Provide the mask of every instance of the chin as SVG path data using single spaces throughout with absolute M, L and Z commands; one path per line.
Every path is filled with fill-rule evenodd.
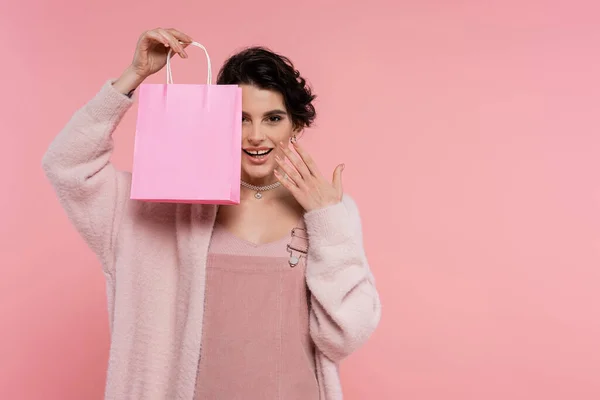
M 255 180 L 260 180 L 272 177 L 274 177 L 275 166 L 265 165 L 258 166 L 254 165 L 242 165 L 242 175 L 247 177 L 248 179 Z

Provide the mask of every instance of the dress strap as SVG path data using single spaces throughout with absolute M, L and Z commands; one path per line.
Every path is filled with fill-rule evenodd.
M 302 257 L 306 258 L 308 251 L 309 245 L 308 236 L 305 223 L 303 217 L 299 222 L 296 227 L 292 229 L 291 234 L 291 239 L 287 246 L 287 250 L 290 255 L 289 262 L 291 268 L 295 267 L 300 261 Z

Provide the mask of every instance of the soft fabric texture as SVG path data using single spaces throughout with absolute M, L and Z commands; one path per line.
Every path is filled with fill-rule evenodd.
M 43 168 L 70 220 L 100 260 L 106 280 L 111 340 L 105 399 L 172 399 L 193 400 L 202 338 L 205 277 L 209 245 L 217 211 L 214 205 L 150 203 L 129 200 L 131 173 L 117 170 L 110 162 L 113 146 L 112 133 L 134 101 L 115 90 L 109 80 L 88 103 L 78 110 L 52 143 L 43 158 Z M 347 194 L 339 204 L 305 214 L 310 250 L 307 256 L 306 281 L 310 291 L 310 333 L 316 348 L 316 372 L 323 400 L 342 400 L 338 364 L 367 340 L 378 324 L 380 317 L 380 300 L 363 249 L 360 216 L 354 201 Z
M 321 398 L 317 381 L 313 345 L 309 330 L 309 295 L 305 277 L 306 258 L 302 255 L 298 264 L 292 267 L 289 261 L 288 244 L 296 250 L 293 255 L 306 251 L 308 244 L 301 224 L 291 233 L 279 240 L 263 244 L 255 244 L 239 238 L 217 223 L 212 234 L 207 263 L 203 332 L 195 400 L 275 399 L 296 400 L 317 400 Z

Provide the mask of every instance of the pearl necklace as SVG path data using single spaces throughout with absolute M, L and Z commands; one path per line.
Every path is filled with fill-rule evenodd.
M 260 200 L 263 196 L 261 192 L 270 190 L 275 189 L 281 186 L 281 183 L 279 182 L 264 186 L 257 186 L 249 184 L 243 181 L 241 181 L 241 186 L 251 190 L 256 191 L 256 192 L 254 196 L 255 198 Z

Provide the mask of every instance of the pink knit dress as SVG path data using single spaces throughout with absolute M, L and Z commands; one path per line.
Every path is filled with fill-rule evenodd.
M 258 246 L 237 237 L 216 223 L 210 245 L 206 273 L 206 290 L 203 333 L 195 400 L 231 400 L 235 399 L 254 400 L 319 400 L 319 390 L 315 370 L 314 350 L 309 331 L 309 295 L 305 279 L 307 240 L 303 224 L 299 224 L 292 234 L 280 240 Z

